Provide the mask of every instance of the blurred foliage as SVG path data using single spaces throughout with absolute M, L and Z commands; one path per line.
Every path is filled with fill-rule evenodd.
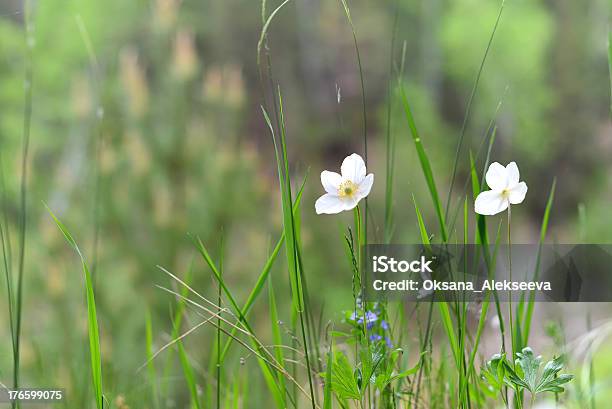
M 216 251 L 223 236 L 228 283 L 240 294 L 247 292 L 279 235 L 281 216 L 272 147 L 260 110 L 262 94 L 256 62 L 256 46 L 261 26 L 260 3 L 248 0 L 183 0 L 125 1 L 48 0 L 35 2 L 34 106 L 28 198 L 29 225 L 26 270 L 25 381 L 40 385 L 50 378 L 74 392 L 88 390 L 81 363 L 86 361 L 83 291 L 77 263 L 44 209 L 43 201 L 66 222 L 95 268 L 106 386 L 113 393 L 139 396 L 141 383 L 134 371 L 145 361 L 143 336 L 146 309 L 153 310 L 157 340 L 167 342 L 171 299 L 154 287 L 169 282 L 156 265 L 181 274 L 193 268 L 194 286 L 209 294 L 216 291 L 208 271 L 199 261 L 187 234 L 198 235 Z M 589 2 L 508 0 L 479 85 L 467 129 L 455 192 L 457 200 L 464 195 L 469 150 L 477 151 L 500 100 L 504 100 L 497 119 L 498 137 L 491 158 L 504 163 L 516 159 L 530 188 L 525 204 L 516 212 L 516 241 L 533 241 L 553 177 L 558 179 L 557 201 L 550 227 L 554 241 L 576 241 L 579 203 L 585 204 L 586 241 L 608 242 L 612 221 L 609 211 L 612 147 L 606 45 L 610 0 L 594 0 Z M 406 47 L 404 82 L 443 193 L 448 189 L 456 145 L 467 101 L 501 2 L 492 0 L 367 1 L 350 2 L 364 67 L 370 144 L 369 167 L 377 176 L 371 199 L 372 220 L 371 241 L 382 241 L 387 101 L 391 100 L 391 131 L 396 137 L 395 242 L 410 242 L 418 239 L 411 195 L 428 205 L 425 188 L 396 96 L 395 68 L 390 68 L 390 52 L 397 68 L 404 42 Z M 343 233 L 350 216 L 314 217 L 314 200 L 322 191 L 317 175 L 321 169 L 338 170 L 341 159 L 353 151 L 362 153 L 361 90 L 352 39 L 339 1 L 293 1 L 279 13 L 269 32 L 273 74 L 285 97 L 289 144 L 295 183 L 310 169 L 304 200 L 302 229 L 307 273 L 313 276 L 311 292 L 329 317 L 348 306 L 340 294 L 350 298 L 350 272 L 342 255 Z M 11 228 L 16 233 L 23 110 L 24 37 L 20 1 L 0 2 L 0 149 Z M 0 348 L 0 380 L 10 372 L 10 348 Z M 210 331 L 204 329 L 186 343 L 210 345 Z M 7 317 L 0 312 L 0 341 L 8 345 Z M 286 280 L 279 263 L 275 270 L 279 282 Z M 396 17 L 398 22 L 394 50 L 391 46 Z M 268 13 L 278 2 L 268 1 Z M 433 223 L 433 211 L 425 217 Z

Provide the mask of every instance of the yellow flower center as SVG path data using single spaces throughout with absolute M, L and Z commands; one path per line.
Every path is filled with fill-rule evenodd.
M 353 196 L 357 190 L 358 189 L 357 185 L 353 182 L 349 180 L 347 180 L 342 182 L 338 188 L 338 195 L 343 198 L 349 198 Z
M 506 188 L 507 189 L 503 189 L 501 193 L 501 196 L 506 199 L 507 198 L 508 198 L 510 194 L 510 190 Z

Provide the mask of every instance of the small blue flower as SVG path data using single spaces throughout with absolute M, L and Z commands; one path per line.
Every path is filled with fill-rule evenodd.
M 365 315 L 365 321 L 368 328 L 369 329 L 371 329 L 374 324 L 378 319 L 378 318 L 377 314 L 371 311 L 367 311 Z M 363 318 L 361 318 L 359 323 L 363 323 Z
M 369 338 L 371 342 L 377 342 L 381 340 L 382 340 L 382 336 L 377 334 L 371 334 Z
M 375 312 L 371 311 L 367 311 L 365 315 L 365 321 L 367 329 L 372 329 L 374 326 L 379 317 L 378 316 Z M 358 316 L 354 311 L 351 315 L 350 320 L 354 321 L 358 324 L 362 325 L 364 323 L 364 319 L 363 316 Z
M 381 321 L 381 328 L 386 331 L 389 330 L 389 326 L 387 322 L 388 321 L 382 320 Z
M 393 344 L 390 338 L 389 337 L 385 337 L 385 341 L 387 346 L 389 349 L 393 348 Z

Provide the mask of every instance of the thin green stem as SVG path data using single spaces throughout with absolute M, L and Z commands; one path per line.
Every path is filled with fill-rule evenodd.
M 21 171 L 20 196 L 20 239 L 17 285 L 16 303 L 14 368 L 13 377 L 13 385 L 16 390 L 19 386 L 20 358 L 20 345 L 22 318 L 23 292 L 23 282 L 25 259 L 26 233 L 27 225 L 27 166 L 28 162 L 32 112 L 32 88 L 33 74 L 32 51 L 34 43 L 33 32 L 33 28 L 31 24 L 30 7 L 30 1 L 25 1 L 24 20 L 26 35 L 26 54 L 24 86 L 25 90 L 24 103 L 23 136 Z M 20 406 L 18 402 L 13 402 L 13 408 L 17 408 Z
M 509 281 L 512 281 L 512 254 L 511 231 L 511 207 L 509 204 L 507 212 L 507 231 L 508 235 L 507 239 L 508 253 L 508 267 Z M 512 301 L 512 295 L 511 291 L 508 291 L 509 320 L 511 340 L 512 350 L 512 356 L 514 356 L 515 350 L 515 339 L 513 318 Z
M 221 332 L 222 328 L 221 315 L 217 319 L 217 325 L 216 344 L 217 342 L 216 373 L 217 382 L 216 389 L 216 405 L 217 409 L 220 409 L 221 405 L 221 385 L 222 381 L 221 376 L 222 376 L 221 353 Z M 223 235 L 221 237 L 221 254 L 219 266 L 219 273 L 222 280 L 224 270 L 223 257 L 224 248 L 224 244 Z M 218 311 L 222 311 L 221 299 L 222 295 L 222 288 L 219 283 L 218 288 L 217 301 Z
M 475 80 L 468 101 L 457 145 L 453 164 L 453 168 L 446 205 L 445 218 L 447 218 L 450 207 L 453 191 L 457 173 L 459 158 L 465 136 L 473 102 L 474 98 L 476 94 L 485 63 L 493 42 L 494 37 L 500 22 L 502 14 L 505 4 L 505 0 L 502 0 L 502 2 L 492 31 L 490 36 Z
M 362 274 L 363 273 L 362 262 L 363 264 L 362 255 L 362 221 L 360 209 L 359 205 L 354 208 L 355 229 L 357 236 L 357 247 L 356 251 L 357 255 L 357 271 L 359 278 L 360 286 L 361 307 L 363 326 L 363 332 L 366 343 L 368 339 L 367 336 L 367 326 L 366 319 L 367 307 L 365 299 L 365 283 L 364 278 Z

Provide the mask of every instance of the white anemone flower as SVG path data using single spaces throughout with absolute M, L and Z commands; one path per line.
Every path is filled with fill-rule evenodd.
M 366 167 L 364 161 L 360 155 L 355 153 L 345 158 L 341 166 L 341 174 L 324 170 L 321 174 L 321 181 L 326 193 L 317 200 L 315 204 L 315 209 L 317 214 L 335 214 L 355 208 L 361 199 L 365 198 L 370 192 L 375 176 L 371 173 L 366 176 Z
M 497 162 L 495 162 L 490 165 L 485 177 L 487 184 L 492 190 L 482 192 L 478 195 L 475 201 L 475 212 L 482 215 L 494 215 L 505 210 L 511 205 L 523 202 L 528 189 L 525 182 L 519 182 L 520 174 L 517 166 L 515 162 L 511 162 L 505 167 Z

